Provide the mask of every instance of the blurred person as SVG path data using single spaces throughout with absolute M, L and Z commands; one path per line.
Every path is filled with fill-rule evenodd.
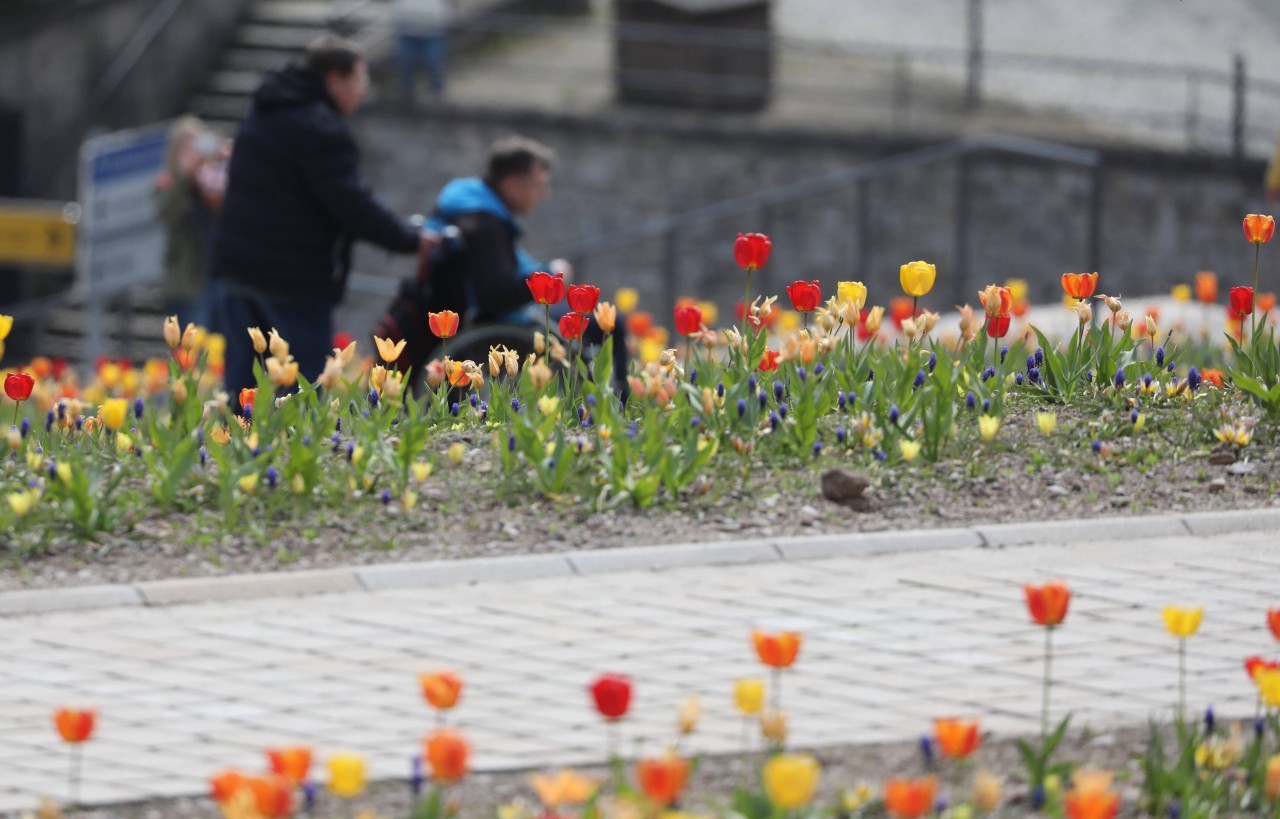
M 252 107 L 239 132 L 229 166 L 226 192 L 215 235 L 212 271 L 220 283 L 216 328 L 226 336 L 226 388 L 233 392 L 253 384 L 252 368 L 255 355 L 246 327 L 275 328 L 289 344 L 303 376 L 314 380 L 321 372 L 332 341 L 332 310 L 344 295 L 354 241 L 364 240 L 398 253 L 423 253 L 435 246 L 434 240 L 381 204 L 359 172 L 359 152 L 345 120 L 357 110 L 368 89 L 368 72 L 365 60 L 355 45 L 328 35 L 313 43 L 297 63 L 268 75 L 254 95 Z
M 420 67 L 426 71 L 435 99 L 444 97 L 448 52 L 449 26 L 456 9 L 456 0 L 393 0 L 392 13 L 397 37 L 396 54 L 402 99 L 406 105 L 414 104 L 416 97 L 416 82 Z
M 205 327 L 210 326 L 215 297 L 208 267 L 215 213 L 221 202 L 224 179 L 218 172 L 224 143 L 196 117 L 188 116 L 175 121 L 169 132 L 164 169 L 156 176 L 154 194 L 157 216 L 165 231 L 162 287 L 166 315 L 177 315 L 181 324 L 193 323 Z

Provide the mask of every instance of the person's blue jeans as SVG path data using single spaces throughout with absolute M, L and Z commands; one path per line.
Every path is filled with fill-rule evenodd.
M 217 328 L 226 336 L 225 357 L 225 388 L 234 397 L 242 388 L 256 386 L 253 374 L 253 364 L 257 355 L 247 331 L 249 327 L 258 327 L 266 336 L 273 327 L 289 345 L 291 354 L 299 364 L 299 374 L 313 383 L 323 370 L 326 357 L 332 349 L 332 303 L 306 298 L 274 299 L 252 290 L 223 282 L 220 288 L 217 313 Z
M 397 60 L 402 98 L 407 103 L 413 102 L 415 95 L 415 84 L 418 71 L 420 67 L 426 70 L 432 88 L 437 98 L 444 95 L 448 43 L 448 36 L 444 32 L 430 35 L 400 34 L 397 39 Z

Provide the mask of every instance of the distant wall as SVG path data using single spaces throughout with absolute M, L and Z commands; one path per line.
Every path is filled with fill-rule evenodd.
M 0 19 L 0 108 L 16 108 L 22 116 L 23 195 L 44 198 L 71 198 L 75 192 L 75 163 L 79 137 L 70 141 L 70 150 L 51 157 L 49 152 L 80 112 L 104 73 L 148 15 L 162 0 L 48 0 L 31 11 Z M 95 118 L 92 125 L 109 130 L 142 124 L 170 117 L 181 111 L 191 90 L 217 57 L 249 0 L 186 0 Z
M 414 115 L 374 108 L 355 120 L 366 172 L 382 196 L 403 213 L 425 212 L 447 178 L 479 173 L 490 142 L 516 131 L 549 143 L 559 153 L 551 199 L 527 223 L 529 249 L 544 260 L 586 238 L 622 229 L 664 214 L 678 213 L 922 146 L 876 138 L 760 130 L 747 120 L 708 119 L 693 115 L 621 112 L 606 118 L 578 118 L 445 109 Z M 857 203 L 852 191 L 818 197 L 765 222 L 755 214 L 687 232 L 678 243 L 678 292 L 717 300 L 725 311 L 741 296 L 742 278 L 730 252 L 736 232 L 764 230 L 774 237 L 774 254 L 759 287 L 775 293 L 794 278 L 820 279 L 829 294 L 838 280 L 857 277 L 869 284 L 874 304 L 900 294 L 896 273 L 903 262 L 921 258 L 938 264 L 938 284 L 925 305 L 940 310 L 975 299 L 981 285 L 1015 276 L 1029 280 L 1035 299 L 1057 301 L 1061 272 L 1083 270 L 1087 262 L 1088 172 L 1032 160 L 990 157 L 976 160 L 972 170 L 973 204 L 968 281 L 955 277 L 956 163 L 942 164 L 873 183 L 869 191 L 867 265 L 857 270 Z M 1244 213 L 1262 208 L 1260 163 L 1238 167 L 1222 159 L 1112 149 L 1104 151 L 1100 291 L 1134 296 L 1162 292 L 1200 269 L 1215 269 L 1231 282 L 1251 273 L 1252 255 L 1238 227 Z M 607 294 L 623 283 L 640 288 L 644 306 L 667 319 L 670 307 L 663 299 L 662 247 L 649 241 L 583 261 L 579 278 L 601 285 Z M 339 318 L 344 328 L 364 333 L 386 299 L 353 294 Z M 357 256 L 361 271 L 407 276 L 409 264 L 368 249 Z

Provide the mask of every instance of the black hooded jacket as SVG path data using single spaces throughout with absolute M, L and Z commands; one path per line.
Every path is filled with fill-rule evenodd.
M 333 302 L 341 300 L 349 270 L 351 246 L 355 240 L 365 240 L 393 251 L 411 253 L 419 247 L 418 231 L 378 201 L 358 172 L 359 153 L 351 134 L 328 95 L 321 78 L 297 67 L 269 74 L 255 94 L 251 111 L 237 136 L 229 168 L 227 192 L 219 216 L 213 253 L 212 275 L 274 297 L 304 297 Z

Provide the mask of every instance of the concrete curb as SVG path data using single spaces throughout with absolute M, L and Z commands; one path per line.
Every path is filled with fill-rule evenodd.
M 638 570 L 656 571 L 680 567 L 746 564 L 871 556 L 906 552 L 1069 544 L 1106 538 L 1135 539 L 1176 536 L 1212 536 L 1280 529 L 1280 508 L 1173 515 L 1136 516 L 985 525 L 963 528 L 891 531 L 633 547 L 566 553 L 438 561 L 141 582 L 137 583 L 0 592 L 0 617 L 120 607 L 158 606 L 347 592 L 424 588 Z

